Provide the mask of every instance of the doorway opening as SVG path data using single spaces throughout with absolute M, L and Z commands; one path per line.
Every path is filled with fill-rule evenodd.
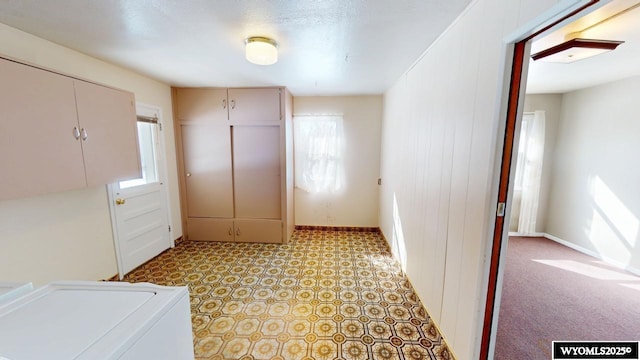
M 527 74 L 532 40 L 537 39 L 543 34 L 549 34 L 552 30 L 556 30 L 580 17 L 585 13 L 591 13 L 612 1 L 579 1 L 573 4 L 564 4 L 566 8 L 558 10 L 547 19 L 540 19 L 540 26 L 523 31 L 514 42 L 511 75 L 507 94 L 506 119 L 503 147 L 498 189 L 497 212 L 492 243 L 487 295 L 480 352 L 480 359 L 487 359 L 494 354 L 498 315 L 503 277 L 506 245 L 508 240 L 507 221 L 511 208 L 512 195 L 514 186 L 515 152 L 517 145 L 522 116 Z
M 639 72 L 624 73 L 629 58 L 636 59 L 633 55 L 640 32 L 637 19 L 640 14 L 639 1 L 613 0 L 558 29 L 533 39 L 530 53 L 536 53 L 578 32 L 584 37 L 623 40 L 627 43 L 615 51 L 570 63 L 530 61 L 526 73 L 527 80 L 519 142 L 522 150 L 531 140 L 531 126 L 525 126 L 532 113 L 546 112 L 546 140 L 543 152 L 529 160 L 543 161 L 543 171 L 537 174 L 542 185 L 533 196 L 539 196 L 539 210 L 529 209 L 527 196 L 519 191 L 518 171 L 529 162 L 522 163 L 519 155 L 515 165 L 515 183 L 510 187 L 511 217 L 510 234 L 503 263 L 501 293 L 494 359 L 529 358 L 551 358 L 553 340 L 592 341 L 630 340 L 637 336 L 640 328 L 635 320 L 638 316 L 640 279 L 639 275 L 637 242 L 640 213 L 638 209 L 639 198 L 626 188 L 633 188 L 640 175 L 627 166 L 632 154 L 640 151 L 640 142 L 634 134 L 640 133 L 633 94 L 640 90 Z M 568 56 L 559 60 L 573 60 Z
M 624 178 L 636 179 L 640 176 L 628 167 L 629 154 L 640 148 L 635 102 L 632 95 L 640 89 L 637 67 L 623 76 L 609 70 L 608 78 L 603 77 L 606 70 L 629 67 L 623 62 L 603 66 L 602 61 L 622 54 L 635 47 L 634 40 L 640 37 L 633 34 L 619 39 L 629 41 L 625 49 L 578 62 L 573 68 L 558 63 L 555 69 L 567 73 L 580 69 L 582 83 L 565 84 L 566 89 L 557 86 L 553 92 L 560 93 L 559 109 L 551 111 L 550 120 L 560 121 L 556 140 L 552 137 L 551 145 L 558 143 L 557 153 L 549 157 L 555 162 L 551 187 L 554 196 L 540 207 L 550 209 L 542 218 L 543 225 L 531 226 L 523 231 L 517 226 L 511 230 L 544 237 L 515 239 L 518 244 L 509 242 L 511 254 L 529 246 L 524 268 L 528 268 L 517 281 L 534 280 L 544 272 L 554 270 L 557 278 L 574 279 L 539 292 L 551 300 L 538 312 L 544 315 L 558 308 L 568 312 L 577 307 L 577 300 L 587 294 L 596 300 L 592 307 L 609 307 L 623 314 L 622 307 L 627 306 L 626 317 L 637 318 L 638 303 L 627 299 L 636 299 L 640 284 L 638 259 L 640 254 L 636 245 L 640 237 L 640 199 L 627 189 L 635 187 Z M 525 99 L 525 91 L 542 93 L 539 83 L 532 80 L 539 63 L 529 66 L 529 54 L 540 50 L 538 45 L 564 31 L 571 36 L 569 29 L 577 27 L 581 34 L 613 36 L 634 27 L 640 10 L 639 1 L 614 0 L 584 2 L 566 15 L 557 14 L 558 20 L 529 36 L 524 36 L 514 45 L 514 57 L 510 87 L 498 202 L 508 210 L 496 218 L 484 327 L 480 359 L 497 355 L 495 345 L 501 298 L 509 295 L 502 285 L 514 284 L 513 279 L 507 281 L 507 252 L 509 216 L 523 208 L 514 204 L 519 181 L 515 171 L 521 164 L 516 160 L 517 146 L 530 140 L 525 134 L 520 139 L 523 113 L 546 109 L 539 106 L 542 100 Z M 617 340 L 624 332 L 607 331 L 606 320 L 593 327 L 599 331 L 557 332 L 547 338 L 530 341 L 544 352 L 520 357 L 530 358 L 550 357 L 552 340 Z M 566 253 L 558 258 L 534 252 L 538 243 L 553 246 Z M 532 325 L 557 325 L 554 317 L 534 317 Z M 576 291 L 579 282 L 602 285 L 596 289 Z M 570 293 L 558 292 L 567 287 L 579 293 L 572 303 Z M 534 333 L 535 326 L 529 327 L 525 320 L 518 320 L 519 325 Z M 614 292 L 627 294 L 605 305 Z M 595 311 L 582 311 L 582 315 L 608 317 Z M 623 315 L 612 327 L 618 327 L 626 320 Z M 516 303 L 543 297 L 535 294 Z M 605 281 L 612 285 L 611 290 L 604 290 Z M 518 342 L 518 335 L 511 331 L 512 340 Z M 604 74 L 599 78 L 592 75 L 599 73 Z M 592 256 L 581 255 L 573 249 Z M 543 287 L 551 282 L 541 281 Z M 589 64 L 598 65 L 588 70 Z M 588 259 L 582 263 L 580 256 Z

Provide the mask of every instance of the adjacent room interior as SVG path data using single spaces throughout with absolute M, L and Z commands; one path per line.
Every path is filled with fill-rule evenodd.
M 637 74 L 624 72 L 632 56 L 621 48 L 593 58 L 567 63 L 532 61 L 529 66 L 527 95 L 524 100 L 509 230 L 510 232 L 496 346 L 496 359 L 533 358 L 551 358 L 551 340 L 608 340 L 623 341 L 635 338 L 640 331 L 636 320 L 639 315 L 640 270 L 636 245 L 639 237 L 639 199 L 631 181 L 637 177 L 636 170 L 628 166 L 639 149 L 636 97 L 640 84 Z M 548 38 L 579 31 L 581 38 L 610 39 L 639 38 L 640 30 L 634 20 L 640 15 L 639 5 L 633 2 L 614 3 L 597 11 L 608 14 L 595 23 L 593 13 L 542 39 L 534 40 L 532 54 L 543 47 Z M 612 75 L 610 69 L 619 69 L 615 76 L 600 84 L 592 82 Z M 553 80 L 543 71 L 546 66 L 556 72 Z M 582 75 L 576 79 L 570 77 L 574 72 Z
M 533 327 L 546 328 L 531 311 L 520 317 L 532 298 L 513 298 L 514 284 L 547 293 L 546 272 L 571 284 L 607 282 L 589 296 L 591 306 L 617 307 L 628 301 L 630 311 L 605 320 L 621 322 L 639 317 L 632 307 L 638 292 L 640 202 L 635 188 L 640 174 L 633 164 L 639 149 L 636 97 L 640 90 L 637 64 L 597 66 L 615 77 L 588 77 L 590 83 L 570 88 L 542 88 L 550 80 L 587 79 L 586 63 L 618 54 L 640 54 L 638 33 L 618 38 L 603 24 L 584 32 L 623 42 L 616 50 L 571 64 L 576 72 L 529 64 L 528 95 L 520 104 L 517 126 L 525 129 L 522 156 L 542 156 L 537 191 L 524 193 L 531 177 L 512 175 L 506 215 L 512 214 L 511 229 L 523 247 L 506 247 L 525 258 L 504 257 L 499 271 L 492 274 L 493 233 L 505 214 L 497 200 L 515 44 L 560 19 L 576 20 L 581 9 L 595 18 L 607 6 L 626 11 L 617 17 L 626 28 L 637 23 L 638 0 L 483 0 L 268 2 L 137 1 L 25 0 L 0 4 L 0 276 L 0 357 L 106 358 L 231 359 L 488 359 L 502 356 L 500 324 L 515 326 L 508 333 L 508 345 L 549 358 L 550 335 L 527 341 Z M 497 277 L 497 302 L 512 309 L 493 322 L 485 316 L 493 274 Z M 562 253 L 569 246 L 603 260 L 534 253 L 545 238 Z M 564 338 L 612 339 L 600 331 L 582 332 L 582 325 L 569 323 Z M 548 296 L 560 310 L 573 306 L 560 284 Z M 537 140 L 524 141 L 536 133 L 546 135 L 543 149 Z M 55 347 L 30 346 L 35 339 L 45 339 Z M 626 299 L 611 303 L 613 288 Z M 539 51 L 565 40 L 556 37 Z

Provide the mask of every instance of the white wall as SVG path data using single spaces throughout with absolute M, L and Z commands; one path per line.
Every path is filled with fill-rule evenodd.
M 96 280 L 114 276 L 117 271 L 108 204 L 105 186 L 36 197 L 0 202 L 0 280 L 11 281 L 32 281 L 38 284 L 61 279 Z M 165 141 L 167 149 L 168 187 L 171 200 L 173 237 L 177 238 L 182 235 L 177 179 L 170 89 L 167 85 L 36 37 L 0 23 L 0 54 L 75 76 L 134 92 L 137 101 L 160 107 L 163 115 Z
M 495 172 L 499 125 L 505 121 L 500 117 L 504 64 L 506 55 L 505 37 L 555 4 L 555 0 L 476 0 L 397 82 L 385 95 L 382 143 L 382 176 L 380 220 L 382 230 L 397 255 L 405 265 L 407 273 L 427 309 L 441 329 L 459 359 L 478 359 L 486 290 L 485 273 L 488 264 L 488 246 L 495 215 L 495 204 L 490 200 L 497 182 Z
M 640 182 L 640 167 L 637 162 L 640 151 L 640 103 L 637 98 L 640 93 L 640 76 L 564 94 L 562 117 L 559 129 L 556 156 L 553 169 L 552 186 L 546 232 L 554 236 L 620 264 L 640 272 L 640 193 L 638 189 Z
M 378 187 L 377 182 L 380 172 L 380 138 L 382 115 L 382 96 L 344 96 L 334 97 L 324 96 L 294 97 L 293 111 L 294 115 L 327 114 L 343 114 L 345 145 L 345 186 L 338 194 L 312 194 L 298 188 L 295 189 L 295 225 L 375 227 L 378 227 Z
M 545 136 L 544 153 L 539 198 L 536 227 L 535 231 L 542 234 L 545 230 L 549 204 L 550 188 L 550 184 L 556 147 L 558 127 L 562 114 L 562 94 L 527 94 L 524 103 L 524 112 L 533 112 L 539 110 L 545 111 Z M 512 199 L 513 203 L 512 207 L 509 227 L 509 231 L 517 231 L 520 209 L 520 192 L 514 191 Z

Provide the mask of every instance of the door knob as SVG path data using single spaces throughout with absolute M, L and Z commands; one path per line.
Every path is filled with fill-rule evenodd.
M 191 177 L 191 173 L 186 173 L 187 178 L 188 177 Z
M 118 197 L 115 201 L 116 205 L 121 205 L 125 204 L 125 199 L 119 198 Z

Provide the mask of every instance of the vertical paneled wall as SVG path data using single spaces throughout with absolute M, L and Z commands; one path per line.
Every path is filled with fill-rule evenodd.
M 479 0 L 474 2 L 396 83 L 385 95 L 382 143 L 381 170 L 382 176 L 380 220 L 381 227 L 394 252 L 401 262 L 429 312 L 438 323 L 459 359 L 477 358 L 485 296 L 483 279 L 494 206 L 490 200 L 493 189 L 500 106 L 506 44 L 503 39 L 521 25 L 556 3 L 552 0 L 541 1 Z

